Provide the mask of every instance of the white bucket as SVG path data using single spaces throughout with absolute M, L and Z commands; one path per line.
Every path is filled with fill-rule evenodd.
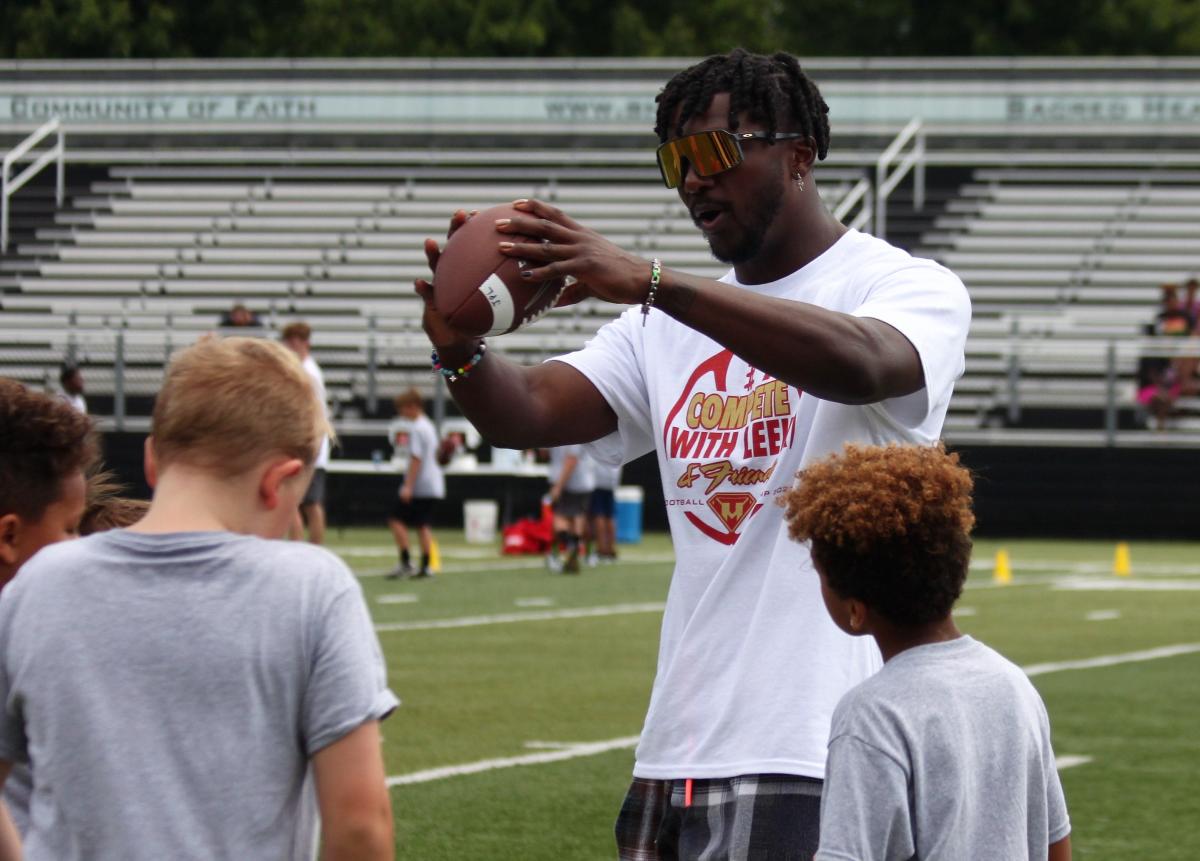
M 491 543 L 495 541 L 498 518 L 498 503 L 493 500 L 464 500 L 464 523 L 465 539 L 467 543 L 478 544 Z

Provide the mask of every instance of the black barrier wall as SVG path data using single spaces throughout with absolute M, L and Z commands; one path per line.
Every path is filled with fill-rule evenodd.
M 955 448 L 976 477 L 977 535 L 991 537 L 1066 537 L 1120 539 L 1194 539 L 1200 535 L 1200 452 L 1186 449 L 1076 447 L 988 446 Z M 470 498 L 497 500 L 502 524 L 538 512 L 546 480 L 536 477 L 450 475 L 447 482 L 448 497 L 438 510 L 439 526 L 462 527 L 464 501 Z M 361 474 L 330 473 L 327 504 L 330 527 L 381 525 L 395 500 L 401 477 L 389 473 Z M 644 487 L 644 529 L 655 531 L 668 529 L 656 460 L 650 454 L 626 465 L 621 482 Z M 143 434 L 111 434 L 105 436 L 105 457 L 136 495 L 149 495 L 142 474 Z

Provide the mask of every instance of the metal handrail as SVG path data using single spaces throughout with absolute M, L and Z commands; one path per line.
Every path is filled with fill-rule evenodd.
M 4 156 L 0 176 L 0 253 L 7 252 L 9 223 L 9 198 L 52 161 L 57 161 L 56 190 L 56 205 L 62 207 L 64 188 L 64 170 L 65 136 L 60 119 L 56 117 L 42 125 Z M 15 163 L 20 160 L 35 146 L 47 137 L 57 132 L 57 141 L 54 147 L 41 155 L 29 166 L 18 175 L 10 180 L 10 170 Z
M 874 193 L 871 182 L 864 176 L 849 190 L 834 209 L 833 215 L 839 222 L 843 222 L 856 205 L 860 205 L 860 210 L 853 220 L 846 225 L 853 229 L 860 229 L 870 223 L 874 210 Z
M 921 118 L 913 118 L 877 159 L 875 173 L 875 191 L 874 234 L 880 238 L 886 238 L 886 218 L 888 198 L 897 185 L 915 168 L 914 185 L 914 208 L 920 210 L 924 207 L 925 185 L 925 136 Z M 892 173 L 888 175 L 888 169 L 897 158 L 909 140 L 913 141 L 913 148 Z

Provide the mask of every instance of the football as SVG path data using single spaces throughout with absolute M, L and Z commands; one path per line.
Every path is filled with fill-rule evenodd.
M 471 335 L 492 336 L 512 332 L 534 321 L 552 307 L 565 286 L 565 279 L 535 282 L 521 276 L 521 270 L 538 265 L 501 254 L 497 246 L 501 241 L 534 242 L 538 240 L 518 235 L 501 233 L 495 229 L 495 220 L 524 214 L 507 204 L 485 210 L 472 217 L 450 237 L 439 257 L 434 278 L 434 306 L 455 330 Z

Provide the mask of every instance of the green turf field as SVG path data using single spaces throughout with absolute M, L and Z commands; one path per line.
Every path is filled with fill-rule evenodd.
M 465 545 L 456 533 L 441 533 L 443 573 L 433 580 L 394 582 L 376 576 L 395 563 L 384 530 L 346 530 L 329 542 L 361 576 L 388 662 L 390 683 L 404 704 L 384 725 L 386 759 L 396 817 L 399 856 L 424 861 L 569 861 L 613 858 L 611 825 L 629 778 L 634 737 L 638 734 L 652 680 L 659 624 L 670 573 L 671 548 L 666 536 L 649 536 L 638 546 L 623 546 L 621 564 L 585 570 L 581 577 L 550 576 L 533 557 L 499 557 L 493 548 Z M 1132 544 L 1132 577 L 1112 574 L 1115 544 L 1081 542 L 980 542 L 958 617 L 961 626 L 1031 671 L 1049 709 L 1057 754 L 1077 762 L 1063 771 L 1077 859 L 1142 859 L 1192 861 L 1200 856 L 1200 622 L 1200 544 Z M 996 585 L 991 567 L 1001 546 L 1012 560 L 1012 584 Z M 1100 656 L 1120 656 L 1111 666 L 1077 666 L 1077 662 Z

